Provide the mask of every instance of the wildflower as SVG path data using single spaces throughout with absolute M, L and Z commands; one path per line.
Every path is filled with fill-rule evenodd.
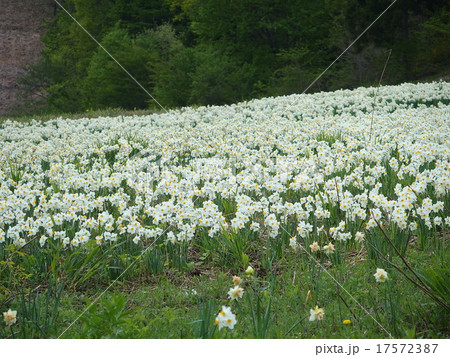
M 233 276 L 233 283 L 235 286 L 238 285 L 242 284 L 243 280 L 238 276 Z
M 374 276 L 376 280 L 376 282 L 383 282 L 387 280 L 388 280 L 388 276 L 387 272 L 383 269 L 379 268 L 377 268 L 377 270 Z
M 250 229 L 255 232 L 259 231 L 260 227 L 259 223 L 255 222 L 252 222 L 250 225 Z
M 333 244 L 330 242 L 329 244 L 324 246 L 323 249 L 327 255 L 333 254 L 335 249 Z
M 295 237 L 291 237 L 289 243 L 290 247 L 294 249 L 298 248 L 297 247 L 297 241 Z
M 222 309 L 217 316 L 215 320 L 215 324 L 218 325 L 220 331 L 223 327 L 229 327 L 227 328 L 233 329 L 235 324 L 237 323 L 235 316 L 231 311 L 231 308 L 223 306 L 222 305 Z
M 410 222 L 409 226 L 408 227 L 411 231 L 415 231 L 417 229 L 418 225 L 418 223 L 416 222 Z
M 441 217 L 437 216 L 434 219 L 434 224 L 437 226 L 443 225 L 442 224 L 443 221 Z
M 450 216 L 448 217 L 446 217 L 444 221 L 446 226 L 450 226 Z
M 190 289 L 192 290 L 187 290 L 185 291 L 185 295 L 196 295 L 198 294 L 196 290 L 194 289 Z
M 12 324 L 16 323 L 16 319 L 17 311 L 12 311 L 10 308 L 7 312 L 3 312 L 5 322 L 8 327 L 14 325 Z
M 377 226 L 377 225 L 374 219 L 372 217 L 366 224 L 366 228 L 369 229 Z
M 70 238 L 66 237 L 67 238 L 63 238 L 63 243 L 62 243 L 64 248 L 68 245 L 70 244 Z
M 167 239 L 168 243 L 169 241 L 173 244 L 175 244 L 177 240 L 175 234 L 171 231 L 167 233 Z
M 15 242 L 14 240 L 14 244 L 20 247 L 23 247 L 26 243 L 25 239 L 24 238 L 21 238 L 17 239 Z
M 318 243 L 316 242 L 314 242 L 309 246 L 312 252 L 316 252 L 320 250 L 320 247 Z
M 323 308 L 320 308 L 316 305 L 315 309 L 310 309 L 310 316 L 309 321 L 322 320 L 324 316 L 324 312 L 325 313 Z
M 39 241 L 41 247 L 43 247 L 45 244 L 48 238 L 49 237 L 43 236 L 42 236 Z
M 250 266 L 249 265 L 247 269 L 246 269 L 245 273 L 250 276 L 251 275 L 254 273 L 254 269 Z
M 351 239 L 351 234 L 350 232 L 344 233 L 346 232 L 339 232 L 337 233 L 337 237 L 336 239 L 340 241 L 345 241 Z
M 312 232 L 313 230 L 313 226 L 309 223 L 305 223 L 304 221 L 300 221 L 297 227 L 297 230 L 300 236 L 300 237 L 304 238 L 308 236 L 308 234 Z
M 345 319 L 344 321 L 343 319 L 343 324 L 347 325 L 350 324 L 351 324 L 351 320 L 347 319 Z
M 357 243 L 361 243 L 364 239 L 365 235 L 364 237 L 364 233 L 358 231 L 355 235 L 355 240 Z
M 228 294 L 231 300 L 237 300 L 238 298 L 242 298 L 244 291 L 244 289 L 240 287 L 238 286 L 240 285 L 236 285 L 235 287 L 230 288 L 230 291 L 229 289 Z

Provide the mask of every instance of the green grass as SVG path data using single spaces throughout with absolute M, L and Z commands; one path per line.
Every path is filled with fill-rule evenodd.
M 88 109 L 84 111 L 73 113 L 64 113 L 56 112 L 38 111 L 35 113 L 18 113 L 0 117 L 0 123 L 10 120 L 20 122 L 28 122 L 32 120 L 42 121 L 46 121 L 60 117 L 65 118 L 73 119 L 90 118 L 107 117 L 130 116 L 136 115 L 138 116 L 149 115 L 157 113 L 160 113 L 160 111 L 152 109 L 125 110 L 121 108 L 108 108 L 104 109 Z
M 389 279 L 385 284 L 376 284 L 373 275 L 378 264 L 355 251 L 353 258 L 346 259 L 347 263 L 332 267 L 327 270 L 343 287 L 339 286 L 328 274 L 317 268 L 313 271 L 300 252 L 290 251 L 276 262 L 276 271 L 272 273 L 265 270 L 256 262 L 252 262 L 256 271 L 255 276 L 246 278 L 243 269 L 219 269 L 211 265 L 198 265 L 185 272 L 180 272 L 174 268 L 168 268 L 162 273 L 151 275 L 138 266 L 128 278 L 118 281 L 61 337 L 71 338 L 261 338 L 388 338 L 388 334 L 369 316 L 368 311 L 389 333 L 398 338 L 448 338 L 448 314 L 396 271 L 388 269 Z M 15 296 L 8 300 L 7 307 L 18 311 L 18 324 L 9 329 L 0 330 L 0 338 L 11 338 L 11 330 L 18 338 L 54 338 L 59 336 L 107 286 L 107 282 L 101 283 L 91 278 L 91 282 L 76 288 L 67 288 L 59 297 L 51 280 L 32 291 L 31 287 L 23 289 L 21 296 Z M 231 306 L 238 322 L 233 331 L 215 329 L 214 319 L 222 305 Z M 232 285 L 232 277 L 238 273 L 244 280 L 244 298 L 236 302 L 227 299 L 227 292 Z M 426 267 L 435 260 L 428 252 L 418 249 L 413 249 L 410 257 L 416 269 Z M 325 309 L 325 318 L 321 321 L 309 322 L 309 310 L 316 305 Z M 345 319 L 351 320 L 351 325 L 342 324 Z M 2 310 L 6 310 L 6 302 L 2 299 Z M 343 288 L 354 297 L 349 296 Z

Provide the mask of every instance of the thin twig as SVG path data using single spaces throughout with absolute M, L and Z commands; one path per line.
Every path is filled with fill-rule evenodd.
M 352 310 L 343 298 L 338 292 L 336 292 L 338 296 L 350 312 L 353 316 L 358 323 L 358 319 L 354 312 Z
M 429 292 L 428 287 L 427 287 L 422 286 L 419 284 L 407 274 L 399 267 L 392 262 L 385 258 L 381 252 L 374 246 L 369 242 L 367 241 L 368 244 L 378 253 L 379 253 L 381 259 L 392 266 L 394 268 L 404 276 L 414 285 L 421 290 L 426 294 L 432 298 L 433 300 L 446 309 L 450 311 L 448 305 L 437 297 L 430 291 Z
M 417 274 L 412 268 L 402 255 L 398 250 L 386 233 L 378 221 L 373 217 L 374 221 L 376 222 L 382 233 L 386 239 L 393 248 L 404 264 L 408 270 L 412 272 L 412 273 L 419 281 L 422 285 L 419 284 L 410 277 L 400 268 L 390 261 L 385 259 L 384 260 L 401 273 L 417 287 L 419 288 L 432 298 L 435 301 L 440 305 L 444 307 L 446 310 L 450 311 L 450 306 L 445 302 L 440 299 L 431 291 L 427 285 Z M 382 257 L 382 253 L 371 244 L 368 242 L 374 250 L 376 250 Z
M 382 253 L 372 244 L 368 241 L 366 241 L 371 247 L 373 249 L 379 254 L 381 259 L 387 263 L 389 264 L 403 275 L 412 283 L 418 288 L 422 290 L 426 293 L 429 294 L 429 291 L 415 281 L 408 275 L 399 267 L 395 264 L 384 257 Z
M 418 276 L 406 260 L 402 255 L 397 248 L 393 243 L 384 230 L 378 221 L 377 221 L 374 216 L 373 218 L 376 223 L 380 229 L 382 233 L 386 239 L 393 248 L 397 254 L 401 259 L 404 264 L 422 284 L 423 286 L 427 286 L 423 280 Z M 372 215 L 373 216 L 373 212 Z

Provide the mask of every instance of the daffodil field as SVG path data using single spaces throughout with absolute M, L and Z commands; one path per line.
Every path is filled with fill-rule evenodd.
M 260 99 L 226 106 L 189 108 L 145 116 L 111 117 L 22 122 L 4 121 L 0 126 L 0 305 L 5 312 L 0 335 L 4 338 L 58 337 L 99 294 L 114 284 L 62 337 L 207 338 L 367 338 L 410 337 L 445 338 L 449 335 L 450 273 L 448 244 L 450 223 L 450 83 L 434 82 Z

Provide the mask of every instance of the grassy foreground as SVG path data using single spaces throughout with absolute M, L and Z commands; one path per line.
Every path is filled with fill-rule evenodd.
M 40 278 L 41 285 L 29 284 L 36 279 L 17 268 L 14 284 L 9 287 L 13 295 L 2 294 L 2 305 L 20 311 L 17 325 L 0 330 L 3 338 L 57 338 L 64 332 L 62 338 L 353 338 L 388 338 L 390 334 L 397 338 L 447 338 L 449 333 L 448 313 L 396 271 L 389 272 L 389 280 L 382 284 L 376 284 L 370 273 L 376 270 L 376 262 L 367 258 L 363 248 L 348 252 L 347 263 L 328 268 L 328 274 L 315 265 L 304 261 L 300 253 L 290 252 L 267 266 L 254 265 L 255 272 L 248 277 L 243 269 L 220 269 L 199 259 L 195 264 L 175 262 L 162 267 L 145 255 L 97 301 L 96 297 L 100 296 L 110 282 L 93 276 L 85 280 L 90 271 L 83 270 L 84 277 L 55 282 Z M 231 306 L 236 315 L 237 323 L 233 331 L 227 329 L 217 330 L 213 320 L 223 304 Z M 412 244 L 410 258 L 416 270 L 439 260 Z M 243 280 L 244 296 L 230 304 L 227 293 L 233 285 L 232 275 L 240 275 Z M 320 294 L 319 304 L 324 308 L 324 318 L 320 321 L 309 321 L 311 302 Z M 113 274 L 114 267 L 105 264 L 104 274 Z M 33 264 L 40 263 L 23 254 L 21 258 Z M 94 267 L 95 263 L 84 261 L 85 265 Z M 155 269 L 165 270 L 159 273 L 148 272 Z M 343 287 L 338 285 L 331 277 L 332 275 Z M 394 262 L 401 264 L 398 258 Z

